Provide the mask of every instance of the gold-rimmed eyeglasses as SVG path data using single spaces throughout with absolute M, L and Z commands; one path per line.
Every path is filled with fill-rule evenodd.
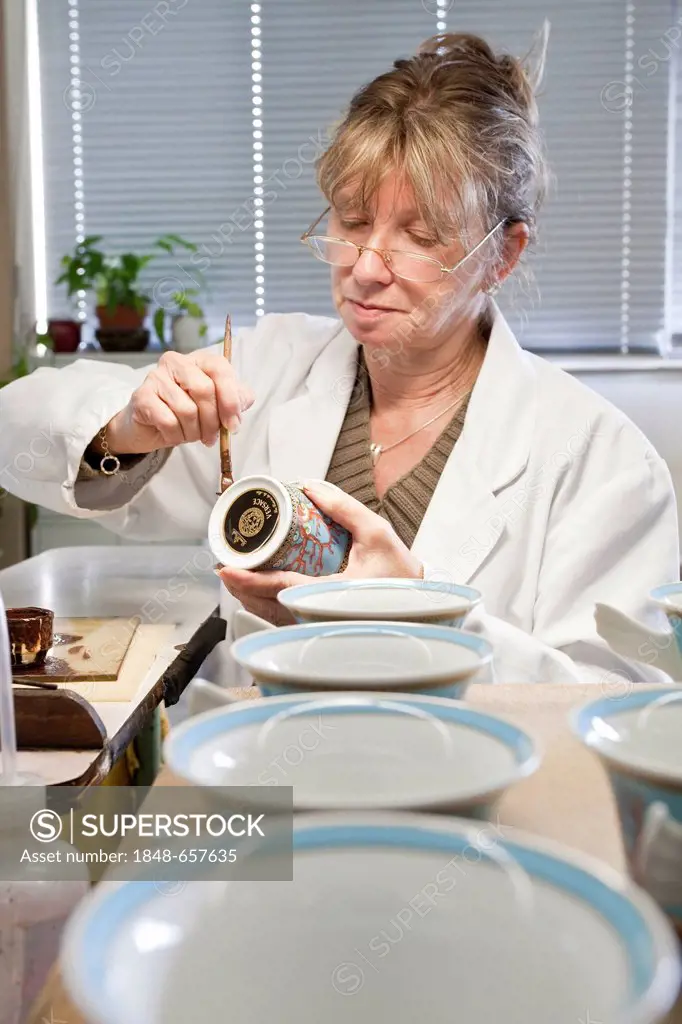
M 300 237 L 300 241 L 308 246 L 317 258 L 330 265 L 352 267 L 364 252 L 373 252 L 380 256 L 391 271 L 396 277 L 420 283 L 433 283 L 456 270 L 486 242 L 508 219 L 502 219 L 486 234 L 484 238 L 452 267 L 447 267 L 435 258 L 407 251 L 379 249 L 361 245 L 339 237 L 313 234 L 314 230 L 331 209 L 330 205 Z

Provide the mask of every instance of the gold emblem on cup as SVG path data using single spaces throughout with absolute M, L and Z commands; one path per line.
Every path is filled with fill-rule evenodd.
M 232 551 L 250 554 L 260 549 L 272 537 L 280 517 L 280 509 L 276 497 L 270 492 L 261 488 L 254 488 L 241 493 L 229 507 L 225 516 L 224 531 L 225 538 Z
M 265 515 L 260 508 L 251 508 L 242 514 L 239 520 L 238 530 L 240 534 L 246 538 L 252 537 L 258 534 L 262 529 L 265 522 Z

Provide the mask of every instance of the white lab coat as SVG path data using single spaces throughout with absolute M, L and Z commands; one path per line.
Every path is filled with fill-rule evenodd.
M 640 431 L 616 408 L 555 366 L 522 350 L 497 309 L 488 349 L 469 404 L 464 429 L 448 461 L 412 547 L 426 564 L 427 575 L 469 584 L 481 590 L 485 604 L 466 625 L 489 638 L 495 647 L 495 678 L 502 681 L 591 682 L 666 678 L 614 655 L 596 633 L 593 616 L 595 601 L 607 602 L 658 628 L 662 618 L 646 601 L 650 588 L 679 577 L 677 512 L 668 468 Z M 174 448 L 165 461 L 152 457 L 130 474 L 132 484 L 111 478 L 75 484 L 82 453 L 93 436 L 128 400 L 147 372 L 116 364 L 80 360 L 63 369 L 42 368 L 0 391 L 0 485 L 27 500 L 76 517 L 96 519 L 117 534 L 139 540 L 205 538 L 218 481 L 218 451 L 196 443 Z M 238 375 L 254 389 L 257 399 L 232 442 L 234 474 L 268 473 L 286 481 L 325 477 L 345 411 L 356 366 L 357 344 L 339 321 L 302 314 L 272 315 L 234 336 L 233 359 Z M 243 682 L 241 673 L 228 657 L 222 670 L 224 684 Z M 221 609 L 230 624 L 236 603 L 224 590 Z

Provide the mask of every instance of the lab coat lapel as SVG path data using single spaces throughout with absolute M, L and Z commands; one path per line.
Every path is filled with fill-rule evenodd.
M 535 375 L 530 358 L 519 346 L 497 306 L 485 359 L 471 397 L 462 433 L 445 467 L 411 549 L 425 562 L 455 582 L 467 583 L 503 539 L 507 524 L 503 510 L 508 495 L 500 493 L 520 476 L 528 462 L 535 418 Z
M 351 396 L 357 369 L 357 343 L 345 328 L 341 328 L 312 366 L 304 392 L 275 408 L 270 418 L 268 433 L 268 452 L 271 474 L 284 482 L 293 482 L 307 479 L 324 479 L 329 465 Z

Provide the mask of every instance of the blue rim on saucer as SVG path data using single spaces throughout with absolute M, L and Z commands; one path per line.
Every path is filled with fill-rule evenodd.
M 480 603 L 482 595 L 478 590 L 467 586 L 443 581 L 391 578 L 370 578 L 366 579 L 321 581 L 287 588 L 279 592 L 277 601 L 294 614 L 302 616 L 307 611 L 309 615 L 318 617 L 326 613 L 319 606 L 300 609 L 299 601 L 327 594 L 377 589 L 390 589 L 402 591 L 419 591 L 437 595 L 450 595 L 458 600 L 451 609 L 440 610 L 436 605 L 431 611 L 426 608 L 419 611 L 391 612 L 390 621 L 417 621 L 421 619 L 442 620 L 462 619 L 470 610 Z M 334 620 L 346 620 L 363 618 L 354 613 L 333 609 Z
M 241 666 L 251 673 L 262 690 L 268 689 L 269 695 L 300 690 L 317 690 L 321 691 L 354 689 L 407 691 L 412 690 L 435 694 L 449 687 L 455 695 L 479 671 L 492 660 L 493 649 L 490 643 L 477 635 L 445 626 L 394 621 L 377 621 L 356 620 L 352 621 L 302 624 L 257 632 L 233 641 L 229 652 Z M 456 648 L 465 648 L 477 655 L 477 663 L 473 666 L 451 668 L 433 671 L 427 675 L 422 671 L 411 675 L 406 673 L 397 679 L 390 676 L 368 680 L 366 688 L 358 678 L 349 679 L 340 665 L 338 674 L 323 677 L 253 665 L 253 655 L 267 649 L 294 642 L 341 635 L 365 637 L 392 636 L 397 634 L 426 641 L 435 640 Z
M 682 657 L 682 581 L 663 585 L 656 588 L 650 592 L 650 599 L 664 611 L 675 636 L 678 649 Z M 678 605 L 671 604 L 668 599 L 674 595 L 679 595 L 681 599 Z
M 175 774 L 198 786 L 229 785 L 229 782 L 210 782 L 193 769 L 192 760 L 203 745 L 248 726 L 265 723 L 291 708 L 298 709 L 297 719 L 307 717 L 301 702 L 310 702 L 311 706 L 308 716 L 332 715 L 395 715 L 397 702 L 441 722 L 460 725 L 498 741 L 513 753 L 514 762 L 505 775 L 497 777 L 494 785 L 472 787 L 458 796 L 455 778 L 450 795 L 418 801 L 405 799 L 403 803 L 376 804 L 377 809 L 415 810 L 424 809 L 483 807 L 516 782 L 532 774 L 540 764 L 539 745 L 525 731 L 510 721 L 450 699 L 402 694 L 392 699 L 384 693 L 345 691 L 323 696 L 324 708 L 318 699 L 319 695 L 304 695 L 273 697 L 230 707 L 213 709 L 183 723 L 172 731 L 164 745 L 164 760 Z M 324 800 L 297 804 L 294 784 L 294 807 L 302 811 L 325 810 Z M 249 756 L 240 745 L 241 756 Z M 335 802 L 333 810 L 343 809 Z M 366 783 L 371 789 L 371 779 Z
M 679 595 L 682 599 L 682 581 L 665 584 L 657 587 L 652 590 L 649 595 L 651 599 L 666 609 L 674 611 L 679 610 L 682 614 L 682 603 L 678 607 L 669 604 L 667 599 L 674 595 Z
M 514 860 L 531 879 L 562 891 L 568 899 L 584 903 L 611 929 L 626 958 L 622 1014 L 616 1019 L 636 1024 L 659 1020 L 671 1008 L 680 985 L 681 969 L 678 946 L 669 924 L 648 896 L 608 866 L 549 841 L 516 831 L 514 841 L 502 837 L 495 846 Z M 164 916 L 180 913 L 177 902 L 161 895 L 153 881 L 102 883 L 85 898 L 67 924 L 62 944 L 61 968 L 69 995 L 94 1024 L 125 1024 L 110 984 L 123 934 L 149 914 L 153 903 L 164 902 Z M 400 848 L 406 851 L 442 852 L 446 856 L 461 856 L 471 847 L 471 821 L 389 812 L 374 814 L 306 814 L 294 820 L 294 852 L 298 856 L 354 848 Z M 483 847 L 481 861 L 495 858 Z M 226 999 L 230 988 L 226 979 Z
M 641 766 L 628 768 L 627 762 L 611 757 L 599 745 L 599 727 L 595 728 L 596 723 L 629 711 L 643 709 L 668 695 L 677 696 L 682 703 L 682 686 L 671 685 L 653 688 L 649 686 L 624 696 L 604 696 L 573 710 L 570 719 L 573 731 L 589 748 L 594 750 L 606 762 L 616 770 L 628 770 L 632 773 L 655 782 L 662 782 L 672 786 L 682 786 L 682 765 L 679 774 L 678 782 L 670 781 L 658 771 Z

